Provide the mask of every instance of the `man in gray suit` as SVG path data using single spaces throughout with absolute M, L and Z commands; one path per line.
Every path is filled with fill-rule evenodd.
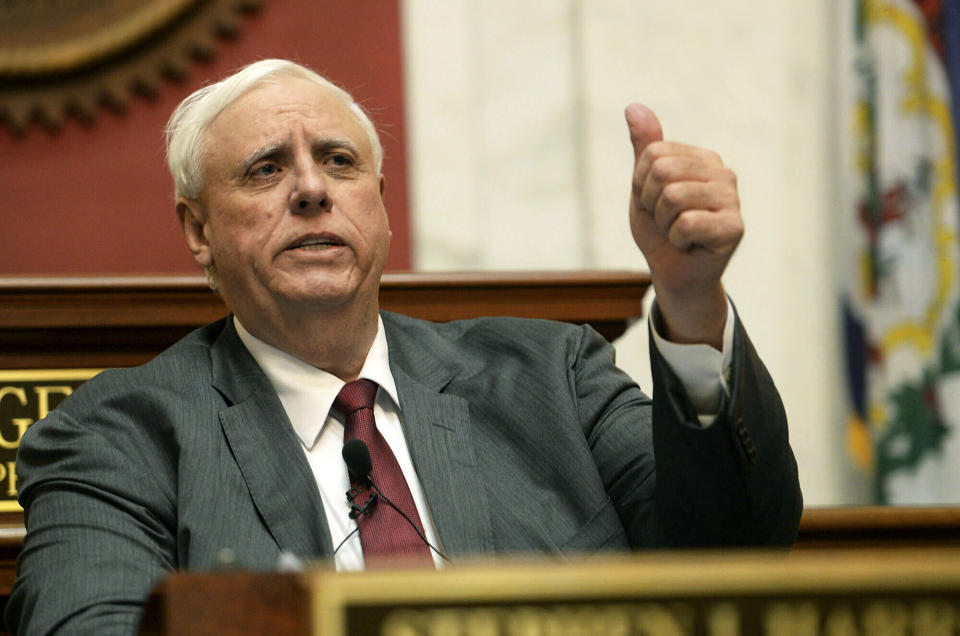
M 439 565 L 473 555 L 530 552 L 569 555 L 659 546 L 790 545 L 795 535 L 802 503 L 781 400 L 724 295 L 720 277 L 743 232 L 734 174 L 710 151 L 664 141 L 655 115 L 638 104 L 625 112 L 636 159 L 629 216 L 632 235 L 649 263 L 656 293 L 651 345 L 655 400 L 649 398 L 613 364 L 612 348 L 588 327 L 515 319 L 484 319 L 436 325 L 378 310 L 378 288 L 391 237 L 383 201 L 382 151 L 373 126 L 351 97 L 306 68 L 268 59 L 192 95 L 174 113 L 168 131 L 169 160 L 176 187 L 176 209 L 190 249 L 233 314 L 198 330 L 141 368 L 108 371 L 90 381 L 24 436 L 17 461 L 28 531 L 6 619 L 19 632 L 127 633 L 136 628 L 147 592 L 170 569 L 214 569 L 227 553 L 237 566 L 272 570 L 283 553 L 330 562 L 339 569 L 363 569 L 370 555 L 343 494 L 352 484 L 340 454 L 349 420 L 337 401 L 346 382 L 372 380 L 377 434 L 385 440 L 409 490 L 410 512 Z

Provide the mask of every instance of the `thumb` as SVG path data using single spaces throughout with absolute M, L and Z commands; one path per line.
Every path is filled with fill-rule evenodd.
M 635 159 L 639 159 L 645 148 L 651 143 L 663 140 L 662 128 L 658 119 L 651 109 L 640 103 L 632 103 L 625 108 L 625 115 L 632 145 L 634 150 Z

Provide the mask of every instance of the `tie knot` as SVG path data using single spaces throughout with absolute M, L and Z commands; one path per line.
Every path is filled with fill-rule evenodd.
M 341 389 L 333 404 L 334 408 L 342 414 L 346 416 L 362 408 L 373 408 L 378 387 L 376 383 L 370 380 L 364 379 L 360 379 L 348 383 Z

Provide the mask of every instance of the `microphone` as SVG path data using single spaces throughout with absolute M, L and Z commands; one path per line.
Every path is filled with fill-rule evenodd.
M 379 497 L 376 492 L 371 492 L 366 502 L 361 506 L 356 504 L 356 499 L 372 485 L 370 474 L 372 470 L 372 460 L 367 446 L 362 440 L 352 439 L 345 442 L 342 449 L 342 456 L 350 473 L 361 483 L 361 488 L 352 487 L 346 493 L 346 497 L 350 506 L 349 519 L 355 520 L 362 515 L 369 514 L 375 505 Z M 337 546 L 334 550 L 335 556 L 351 537 L 359 532 L 359 523 Z
M 352 488 L 346 493 L 351 509 L 349 515 L 351 519 L 355 519 L 364 514 L 369 514 L 378 499 L 382 499 L 402 516 L 414 529 L 425 544 L 444 559 L 450 561 L 449 557 L 443 552 L 431 544 L 414 521 L 382 492 L 373 481 L 370 475 L 373 467 L 369 449 L 366 443 L 359 439 L 351 439 L 344 443 L 342 455 L 349 471 L 352 475 L 363 483 L 363 489 Z M 356 497 L 369 489 L 373 491 L 364 506 L 358 506 L 355 502 Z
M 372 482 L 370 475 L 372 468 L 372 460 L 367 446 L 361 439 L 350 439 L 343 444 L 342 455 L 349 471 L 356 477 L 364 482 L 368 487 Z
M 361 506 L 356 503 L 356 499 L 370 488 L 373 484 L 370 474 L 372 470 L 372 461 L 368 446 L 360 439 L 351 439 L 344 443 L 342 455 L 349 471 L 361 484 L 360 488 L 354 487 L 347 491 L 346 496 L 350 505 L 349 518 L 355 519 L 364 514 L 369 514 L 376 504 L 379 497 L 378 491 L 371 492 L 366 502 Z

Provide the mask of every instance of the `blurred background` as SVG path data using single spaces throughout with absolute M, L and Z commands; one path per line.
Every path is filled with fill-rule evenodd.
M 257 59 L 283 56 L 310 65 L 354 93 L 379 125 L 386 149 L 387 204 L 394 233 L 391 270 L 646 269 L 629 235 L 626 213 L 633 156 L 622 113 L 627 102 L 641 101 L 658 113 L 667 138 L 715 149 L 738 175 L 746 235 L 725 276 L 726 287 L 784 399 L 807 506 L 896 501 L 910 503 L 959 503 L 949 468 L 951 398 L 942 384 L 925 384 L 921 396 L 938 409 L 936 439 L 895 469 L 911 480 L 929 463 L 948 468 L 900 490 L 878 489 L 873 476 L 879 465 L 878 443 L 894 416 L 878 407 L 892 402 L 865 389 L 848 398 L 850 324 L 867 325 L 865 303 L 844 311 L 863 238 L 854 236 L 865 163 L 859 154 L 866 138 L 863 99 L 864 27 L 879 24 L 880 2 L 816 0 L 756 3 L 720 0 L 689 7 L 670 0 L 391 0 L 346 3 L 322 0 L 264 0 L 257 11 L 239 11 L 241 3 L 221 2 L 221 20 L 236 22 L 236 38 L 217 38 L 202 60 L 160 46 L 136 73 L 148 91 L 119 87 L 83 121 L 63 110 L 79 112 L 80 89 L 38 97 L 34 121 L 15 128 L 10 111 L 0 140 L 0 276 L 199 273 L 182 243 L 173 212 L 171 183 L 164 167 L 161 129 L 176 103 L 203 84 Z M 646 324 L 637 324 L 616 342 L 618 363 L 649 388 Z M 910 24 L 922 24 L 932 3 L 890 0 Z M 957 299 L 953 287 L 939 286 L 943 316 Z M 941 254 L 939 273 L 953 283 L 956 261 Z M 955 244 L 955 206 L 939 237 Z M 942 196 L 955 199 L 954 163 L 937 173 L 953 186 Z M 935 365 L 927 349 L 912 371 L 921 375 Z M 883 32 L 878 45 L 896 51 L 897 32 Z M 852 376 L 876 375 L 876 350 L 867 345 L 872 369 Z M 922 58 L 933 68 L 937 57 L 921 41 Z M 941 328 L 949 319 L 936 316 L 927 331 Z M 853 340 L 871 344 L 869 327 Z M 7 77 L 5 90 L 27 91 Z M 908 200 L 921 210 L 923 190 Z M 179 81 L 168 78 L 180 59 Z M 924 226 L 909 225 L 914 237 Z

